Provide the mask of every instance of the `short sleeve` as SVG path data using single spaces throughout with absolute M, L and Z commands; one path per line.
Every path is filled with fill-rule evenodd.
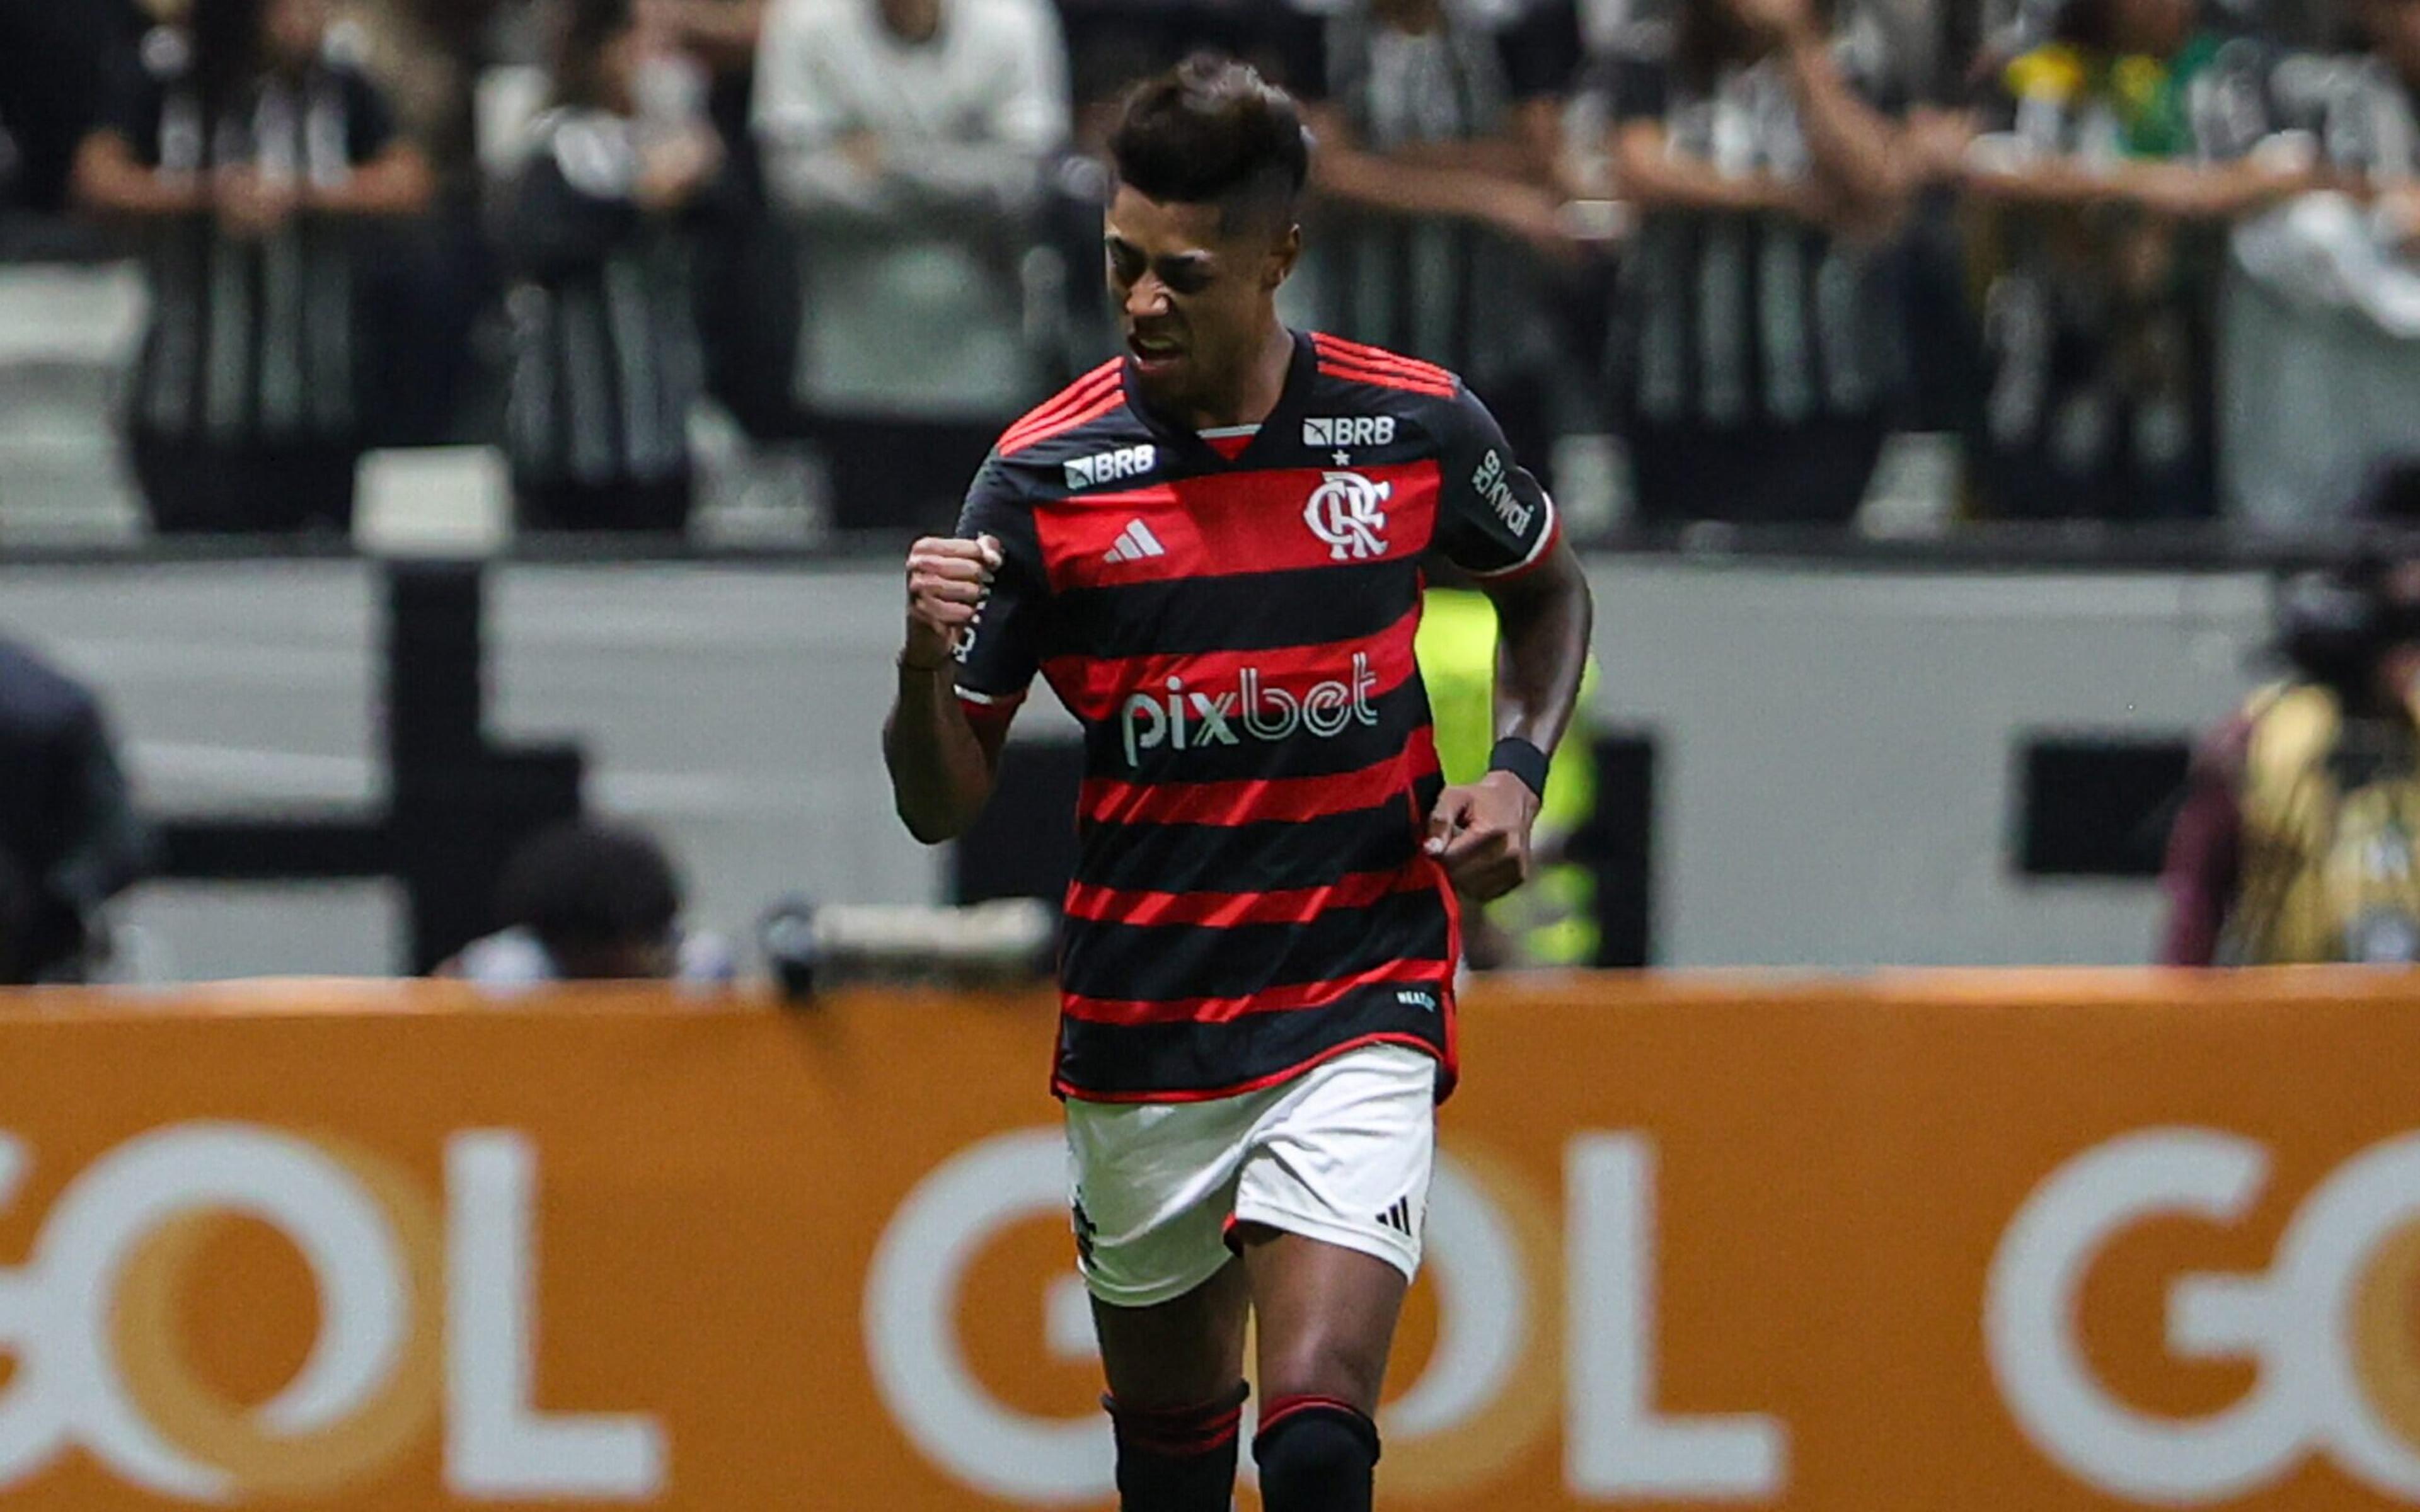
M 2279 100 L 2273 83 L 2277 60 L 2270 51 L 2250 39 L 2236 39 L 2218 48 L 2205 73 L 2186 91 L 2195 147 L 2204 156 L 2221 162 L 2239 160 L 2250 154 L 2281 126 Z
M 345 102 L 348 156 L 354 165 L 372 162 L 387 151 L 397 134 L 396 116 L 384 95 L 365 75 L 349 69 L 338 74 Z
M 962 538 L 994 537 L 1000 542 L 1004 559 L 970 628 L 959 639 L 956 687 L 970 716 L 1007 718 L 1024 697 L 1039 666 L 1041 628 L 1048 599 L 1047 579 L 1030 503 L 1022 498 L 998 457 L 985 462 L 970 488 L 955 532 Z
M 626 243 L 642 224 L 642 215 L 632 197 L 636 163 L 624 136 L 586 119 L 573 117 L 545 133 L 542 149 L 534 152 L 503 196 L 494 227 L 496 241 L 515 269 L 535 279 L 554 279 L 600 265 L 615 248 Z
M 1668 115 L 1670 103 L 1670 70 L 1659 60 L 1633 54 L 1616 57 L 1609 67 L 1607 79 L 1611 118 L 1622 124 L 1644 120 L 1662 121 Z
M 1519 464 L 1492 414 L 1466 389 L 1457 390 L 1441 445 L 1442 489 L 1433 549 L 1457 568 L 1482 581 L 1514 579 L 1545 560 L 1560 530 L 1556 505 L 1533 475 Z
M 1576 0 L 1535 0 L 1498 34 L 1497 45 L 1508 85 L 1514 99 L 1524 100 L 1563 96 L 1571 91 L 1585 54 Z
M 121 136 L 144 166 L 156 167 L 160 162 L 162 124 L 165 109 L 166 86 L 144 58 L 129 55 L 112 72 L 94 129 Z

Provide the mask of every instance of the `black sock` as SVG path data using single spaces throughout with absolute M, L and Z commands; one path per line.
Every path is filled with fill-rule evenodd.
M 1239 1381 L 1230 1393 L 1209 1402 L 1180 1409 L 1128 1409 L 1105 1396 L 1102 1403 L 1113 1419 L 1121 1512 L 1231 1512 L 1237 1459 L 1241 1408 L 1249 1389 Z
M 1372 1419 L 1349 1404 L 1334 1398 L 1298 1396 L 1272 1399 L 1253 1444 L 1265 1512 L 1372 1512 L 1374 1466 L 1380 1456 L 1380 1439 Z

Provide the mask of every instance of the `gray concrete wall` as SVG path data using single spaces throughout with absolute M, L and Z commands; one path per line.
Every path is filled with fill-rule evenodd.
M 2125 962 L 2142 959 L 2156 918 L 2153 890 L 2137 884 L 2022 884 L 2007 864 L 2017 732 L 2053 724 L 2162 733 L 2204 725 L 2240 698 L 2264 604 L 2257 579 L 2218 576 L 2004 574 L 1768 566 L 1621 557 L 1595 563 L 1606 719 L 1654 729 L 1662 743 L 1657 930 L 1668 963 L 1829 965 Z M 900 613 L 893 568 L 502 565 L 490 582 L 491 727 L 504 737 L 579 737 L 592 757 L 592 804 L 653 825 L 686 862 L 700 919 L 742 931 L 767 901 L 792 890 L 837 901 L 904 902 L 938 895 L 939 858 L 909 841 L 891 815 L 876 745 Z M 379 596 L 374 566 L 321 563 L 0 569 L 0 630 L 44 644 L 109 696 L 145 797 L 164 810 L 372 801 L 382 778 L 374 760 Z M 127 909 L 143 975 L 177 979 L 281 972 L 380 972 L 395 960 L 398 900 L 373 884 L 302 887 L 147 886 Z M 1023 733 L 1065 727 L 1046 697 L 1019 723 Z

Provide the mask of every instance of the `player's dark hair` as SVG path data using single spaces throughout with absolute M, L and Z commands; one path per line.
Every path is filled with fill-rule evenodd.
M 615 40 L 636 25 L 634 0 L 563 0 L 556 19 L 552 65 L 554 103 L 576 108 L 596 108 L 605 104 L 608 93 L 603 75 L 603 55 Z
M 1295 100 L 1249 66 L 1216 54 L 1200 54 L 1135 85 L 1126 95 L 1109 146 L 1119 181 L 1156 201 L 1187 204 L 1218 204 L 1227 225 L 1241 220 L 1265 220 L 1287 225 L 1309 177 L 1309 139 Z
M 577 821 L 544 830 L 524 844 L 507 863 L 497 897 L 504 923 L 527 929 L 558 960 L 566 952 L 584 952 L 626 945 L 654 945 L 667 940 L 681 909 L 681 885 L 667 855 L 649 836 L 631 828 Z

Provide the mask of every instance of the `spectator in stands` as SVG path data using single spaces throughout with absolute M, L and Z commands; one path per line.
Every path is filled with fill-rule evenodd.
M 718 214 L 702 228 L 696 294 L 708 390 L 747 433 L 759 440 L 791 440 L 805 427 L 792 391 L 800 325 L 801 270 L 791 232 L 772 211 L 752 127 L 755 72 L 769 0 L 648 0 L 649 6 L 707 75 L 707 111 L 728 154 Z
M 85 687 L 23 646 L 0 640 L 0 891 L 16 895 L 0 901 L 8 962 L 0 981 L 81 980 L 106 942 L 99 925 L 101 907 L 144 872 L 151 857 L 148 831 L 136 815 L 100 702 Z
M 1299 95 L 1316 95 L 1325 85 L 1320 39 L 1324 20 L 1293 0 L 1059 0 L 1058 8 L 1065 29 L 1073 96 L 1077 103 L 1078 147 L 1100 156 L 1125 93 L 1137 81 L 1177 65 L 1195 53 L 1208 52 L 1248 62 L 1271 82 Z
M 2170 839 L 2164 886 L 2171 907 L 2160 956 L 2170 964 L 2254 964 L 2330 962 L 2420 964 L 2420 560 L 2370 556 L 2339 570 L 2308 573 L 2290 581 L 2280 599 L 2280 644 L 2292 667 L 2286 680 L 2261 690 L 2205 747 Z
M 507 863 L 497 891 L 502 931 L 471 943 L 438 973 L 494 988 L 525 987 L 550 981 L 632 980 L 674 980 L 699 985 L 728 983 L 737 974 L 728 945 L 711 934 L 691 934 L 681 928 L 682 886 L 669 856 L 655 841 L 634 828 L 591 822 L 573 822 L 544 830 L 518 850 Z
M 428 201 L 431 178 L 420 152 L 395 133 L 384 100 L 367 78 L 328 47 L 328 0 L 194 0 L 186 31 L 153 31 L 101 127 L 85 140 L 74 169 L 77 198 L 90 210 L 144 224 L 152 293 L 151 325 L 134 381 L 131 423 L 134 465 L 157 528 L 164 532 L 296 531 L 313 525 L 349 529 L 365 363 L 358 330 L 358 222 L 418 212 Z
M 2368 54 L 2336 75 L 2319 117 L 2319 127 L 2328 162 L 2375 200 L 2377 233 L 2408 261 L 2420 261 L 2420 0 L 2358 0 L 2351 8 L 2359 31 L 2369 45 Z
M 1894 119 L 1900 94 L 1877 28 L 1866 23 L 1835 30 L 1821 0 L 1683 0 L 1668 38 L 1637 31 L 1607 72 L 1618 192 L 1640 208 L 1643 222 L 1621 270 L 1613 363 L 1643 520 L 1847 523 L 1858 509 L 1876 462 L 1902 371 L 1903 347 L 1884 241 L 1902 212 L 1922 156 Z
M 1986 291 L 1980 310 L 1990 380 L 1977 453 L 1986 506 L 2004 517 L 2086 516 L 2117 519 L 2206 517 L 2216 510 L 2212 391 L 2213 306 L 2227 223 L 2312 185 L 2311 162 L 2275 133 L 2269 50 L 2256 40 L 2200 28 L 2193 0 L 2065 0 L 2055 9 L 2054 39 L 2006 64 L 1992 105 L 1992 131 L 1976 143 L 1966 191 L 1987 212 L 1978 228 Z
M 1571 60 L 1542 59 L 1509 16 L 1494 17 L 1461 0 L 1351 0 L 1334 9 L 1321 34 L 1323 67 L 1307 92 L 1308 123 L 1318 139 L 1312 186 L 1337 223 L 1313 238 L 1310 278 L 1318 290 L 1315 323 L 1326 330 L 1448 366 L 1485 393 L 1516 452 L 1539 466 L 1553 452 L 1548 387 L 1556 352 L 1537 263 L 1569 257 L 1575 248 L 1564 225 L 1550 147 L 1523 132 L 1522 106 L 1559 91 Z
M 769 186 L 806 237 L 805 326 L 796 388 L 829 463 L 834 521 L 844 527 L 940 528 L 953 519 L 966 482 L 1003 425 L 1035 397 L 1039 375 L 1027 333 L 1022 268 L 1044 162 L 1068 136 L 1069 101 L 1058 23 L 1042 0 L 773 0 L 757 76 L 756 123 Z
M 648 70 L 668 54 L 672 38 L 650 21 L 644 0 L 569 0 L 559 43 L 552 106 L 533 124 L 530 152 L 505 200 L 500 238 L 518 282 L 510 297 L 517 353 L 507 427 L 521 522 L 531 529 L 680 532 L 693 503 L 687 423 L 704 382 L 690 283 L 696 224 L 713 200 L 723 159 L 720 139 L 703 115 L 659 118 L 642 112 Z
M 0 176 L 13 180 L 13 192 L 0 189 L 0 200 L 53 215 L 64 208 L 70 168 L 78 146 L 96 122 L 96 116 L 137 33 L 136 16 L 129 0 L 0 0 Z

